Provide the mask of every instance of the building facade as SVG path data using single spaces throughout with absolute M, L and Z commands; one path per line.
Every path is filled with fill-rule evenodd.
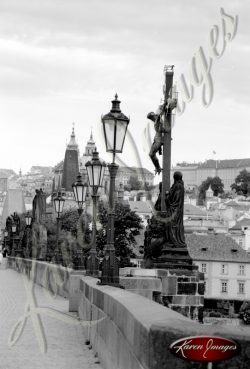
M 186 235 L 187 244 L 191 256 L 195 264 L 198 265 L 200 272 L 204 273 L 205 283 L 205 300 L 229 301 L 234 306 L 246 300 L 250 300 L 250 255 L 237 244 L 233 239 L 228 236 L 222 235 L 199 235 L 193 234 L 191 235 Z
M 250 157 L 245 159 L 219 160 L 208 160 L 203 163 L 196 164 L 192 164 L 184 163 L 176 166 L 172 168 L 172 175 L 177 170 L 183 172 L 183 178 L 186 188 L 198 187 L 205 180 L 209 177 L 214 177 L 216 176 L 220 177 L 224 185 L 224 190 L 228 191 L 231 190 L 231 184 L 233 184 L 238 174 L 244 169 L 250 171 Z
M 118 170 L 116 178 L 116 185 L 117 187 L 121 183 L 125 186 L 129 184 L 130 177 L 136 177 L 143 186 L 146 182 L 148 186 L 152 186 L 153 184 L 154 178 L 154 174 L 147 169 L 146 168 L 126 167 L 119 167 Z

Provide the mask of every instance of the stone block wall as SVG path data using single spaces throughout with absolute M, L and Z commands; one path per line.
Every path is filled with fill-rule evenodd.
M 173 356 L 169 349 L 170 344 L 177 340 L 184 337 L 202 335 L 214 335 L 237 340 L 241 345 L 242 349 L 240 355 L 225 362 L 213 364 L 213 368 L 233 369 L 237 368 L 246 369 L 250 367 L 250 331 L 242 331 L 241 327 L 205 326 L 193 321 L 178 313 L 161 305 L 125 290 L 108 286 L 98 286 L 95 279 L 88 277 L 83 277 L 80 282 L 79 317 L 83 320 L 91 320 L 91 324 L 84 326 L 84 336 L 89 340 L 100 359 L 103 368 L 108 369 L 191 369 L 198 369 L 207 368 L 207 364 L 202 364 L 198 362 L 188 362 Z

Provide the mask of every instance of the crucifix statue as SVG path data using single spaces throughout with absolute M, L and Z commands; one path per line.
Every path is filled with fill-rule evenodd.
M 170 190 L 170 180 L 171 158 L 171 124 L 172 110 L 176 108 L 177 104 L 177 99 L 171 97 L 173 81 L 173 76 L 174 72 L 173 69 L 173 65 L 165 67 L 165 90 L 164 103 L 160 107 L 159 112 L 157 113 L 150 112 L 147 116 L 147 118 L 154 122 L 154 127 L 156 132 L 153 143 L 151 147 L 149 155 L 155 167 L 155 173 L 159 175 L 162 171 L 162 192 L 163 194 Z M 156 155 L 158 151 L 161 156 L 163 153 L 163 165 L 161 169 L 159 161 Z M 161 206 L 161 210 L 165 212 L 166 207 L 164 198 L 162 196 Z
M 154 140 L 150 150 L 149 155 L 155 167 L 155 174 L 162 174 L 162 180 L 159 186 L 159 197 L 155 204 L 156 214 L 152 217 L 145 236 L 144 258 L 147 266 L 152 265 L 152 261 L 158 267 L 164 267 L 167 265 L 178 266 L 182 263 L 185 267 L 192 263 L 188 252 L 184 234 L 183 215 L 185 190 L 181 172 L 175 172 L 173 177 L 174 183 L 170 189 L 171 159 L 171 143 L 172 113 L 177 105 L 177 99 L 172 97 L 173 83 L 173 65 L 165 67 L 165 82 L 164 101 L 157 113 L 150 112 L 146 117 L 154 122 L 155 134 Z M 162 166 L 161 168 L 157 154 L 162 155 Z

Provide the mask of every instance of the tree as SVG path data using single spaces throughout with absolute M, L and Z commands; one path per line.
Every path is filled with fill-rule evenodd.
M 89 224 L 91 220 L 90 216 L 84 213 L 80 220 L 78 212 L 76 209 L 68 209 L 63 212 L 60 217 L 60 227 L 59 240 L 58 240 L 60 247 L 63 252 L 63 264 L 66 265 L 72 264 L 74 265 L 77 258 L 77 249 L 80 245 L 80 247 L 87 250 L 86 246 L 90 241 L 90 233 Z M 50 218 L 45 220 L 44 224 L 47 230 L 47 250 L 49 255 L 53 255 L 55 250 L 57 226 L 55 217 Z
M 131 211 L 129 205 L 125 205 L 120 203 L 115 203 L 115 244 L 115 253 L 117 257 L 120 257 L 120 265 L 123 266 L 129 265 L 129 258 L 135 256 L 133 252 L 133 245 L 134 247 L 136 242 L 134 236 L 138 235 L 141 228 L 142 230 L 142 221 L 140 217 L 133 211 Z M 99 203 L 98 218 L 102 226 L 102 227 L 97 233 L 97 245 L 98 251 L 102 253 L 105 246 L 107 242 L 107 233 L 108 211 L 108 204 L 102 201 Z
M 128 186 L 129 184 L 131 190 L 140 190 L 142 189 L 142 185 L 140 181 L 139 182 L 138 177 L 134 176 L 130 176 L 128 183 Z
M 231 186 L 232 189 L 235 190 L 238 195 L 250 196 L 250 172 L 245 169 L 241 171 L 235 179 L 235 181 Z
M 209 177 L 204 181 L 202 183 L 199 187 L 199 202 L 200 204 L 204 202 L 206 195 L 206 191 L 209 189 L 210 185 L 214 196 L 218 196 L 218 195 L 223 193 L 224 191 L 224 185 L 220 177 L 216 176 L 217 177 Z

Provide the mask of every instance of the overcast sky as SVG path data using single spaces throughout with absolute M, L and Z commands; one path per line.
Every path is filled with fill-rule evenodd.
M 172 153 L 172 164 L 181 161 L 201 161 L 214 157 L 214 150 L 218 159 L 250 157 L 250 108 L 249 104 L 250 86 L 249 82 L 250 68 L 249 20 L 250 4 L 248 0 L 175 0 L 0 0 L 0 119 L 1 125 L 0 168 L 10 168 L 27 172 L 32 165 L 54 165 L 64 158 L 66 143 L 70 136 L 73 121 L 81 155 L 90 134 L 91 126 L 101 157 L 110 162 L 110 157 L 105 151 L 101 129 L 100 116 L 110 110 L 112 100 L 116 92 L 120 98 L 122 111 L 130 117 L 129 129 L 138 149 L 137 155 L 128 135 L 121 158 L 129 165 L 137 165 L 139 159 L 144 166 L 153 171 L 143 133 L 149 122 L 146 117 L 148 112 L 156 110 L 161 100 L 164 81 L 163 69 L 166 64 L 175 64 L 175 78 L 179 92 L 179 102 L 183 98 L 179 87 L 181 74 L 190 82 L 189 72 L 191 60 L 201 47 L 211 66 L 210 72 L 214 90 L 211 103 L 206 109 L 202 103 L 202 86 L 194 88 L 194 97 L 186 106 L 185 113 L 176 116 L 173 130 Z M 209 42 L 210 31 L 215 24 L 219 27 L 218 49 L 221 49 L 223 41 L 221 8 L 232 17 L 238 16 L 238 25 L 235 36 L 231 42 L 227 41 L 224 53 L 219 59 L 210 59 Z

